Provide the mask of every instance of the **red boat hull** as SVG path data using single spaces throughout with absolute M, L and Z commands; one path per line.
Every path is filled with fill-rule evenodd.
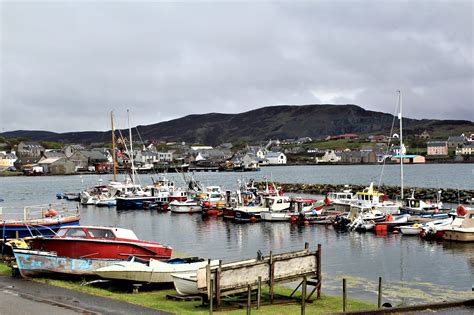
M 145 259 L 152 259 L 163 260 L 170 259 L 172 252 L 172 248 L 164 246 L 158 243 L 136 240 L 126 240 L 118 239 L 112 240 L 90 239 L 56 238 L 40 238 L 31 240 L 31 248 L 36 250 L 51 251 L 57 252 L 57 256 L 62 256 L 74 258 L 92 258 L 115 259 L 126 259 L 131 255 Z

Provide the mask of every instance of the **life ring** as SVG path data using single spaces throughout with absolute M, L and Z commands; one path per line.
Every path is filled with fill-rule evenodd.
M 459 205 L 456 210 L 456 212 L 457 216 L 464 217 L 467 213 L 467 212 L 464 206 L 463 205 Z

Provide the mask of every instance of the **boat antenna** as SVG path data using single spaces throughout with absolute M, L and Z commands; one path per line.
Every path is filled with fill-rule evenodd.
M 129 109 L 127 109 L 127 115 L 129 131 L 130 145 L 130 155 L 131 167 L 131 171 L 132 183 L 135 184 L 135 170 L 134 166 L 133 149 L 133 145 L 131 128 L 130 123 Z
M 401 190 L 401 198 L 403 201 L 404 197 L 404 188 L 403 167 L 404 148 L 403 141 L 403 130 L 402 123 L 403 119 L 402 114 L 402 95 L 401 90 L 397 91 L 399 95 L 399 109 L 400 129 L 400 157 L 400 170 Z
M 111 111 L 111 119 L 112 137 L 112 149 L 113 167 L 113 181 L 116 181 L 117 165 L 116 159 L 115 140 L 115 134 L 114 117 L 114 113 L 115 112 Z
M 381 172 L 377 189 L 381 190 L 380 189 L 381 185 L 382 185 L 382 181 L 384 170 L 386 163 L 385 153 L 388 153 L 388 149 L 390 148 L 391 139 L 392 139 L 395 122 L 396 117 L 395 113 L 397 112 L 398 106 L 397 104 L 397 108 L 396 108 L 394 113 L 391 127 L 390 131 L 389 138 L 386 151 L 384 152 L 382 168 Z

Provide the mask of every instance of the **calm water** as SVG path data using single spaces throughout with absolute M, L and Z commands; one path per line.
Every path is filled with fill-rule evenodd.
M 190 255 L 223 259 L 227 261 L 256 256 L 257 249 L 267 255 L 270 250 L 277 252 L 302 249 L 306 241 L 313 248 L 322 243 L 323 271 L 323 292 L 331 294 L 341 294 L 342 277 L 348 278 L 349 296 L 365 299 L 375 303 L 378 277 L 382 275 L 384 283 L 384 300 L 394 304 L 472 298 L 472 289 L 474 274 L 474 244 L 442 243 L 428 243 L 417 238 L 398 235 L 379 236 L 369 233 L 336 233 L 331 227 L 319 226 L 296 227 L 286 223 L 262 223 L 241 225 L 216 219 L 203 221 L 200 215 L 161 213 L 153 211 L 124 211 L 90 206 L 82 208 L 81 224 L 98 224 L 119 226 L 133 229 L 143 239 L 160 241 L 173 246 L 176 251 Z M 194 176 L 205 184 L 217 184 L 231 189 L 242 175 L 260 180 L 265 176 L 281 182 L 332 183 L 357 183 L 366 184 L 380 174 L 380 167 L 368 166 L 329 166 L 303 167 L 279 167 L 265 168 L 259 173 L 198 173 Z M 0 198 L 6 199 L 2 204 L 5 213 L 12 207 L 56 202 L 55 193 L 61 191 L 78 191 L 97 182 L 100 176 L 92 176 L 0 178 Z M 447 187 L 465 189 L 474 189 L 472 165 L 424 165 L 407 167 L 405 184 L 415 186 Z M 386 184 L 397 185 L 398 167 L 388 166 L 385 170 Z M 142 175 L 142 183 L 151 184 L 151 175 Z M 179 181 L 179 175 L 170 173 L 169 177 Z M 105 183 L 110 176 L 103 176 Z M 409 176 L 412 172 L 419 176 Z M 444 174 L 448 180 L 442 181 Z

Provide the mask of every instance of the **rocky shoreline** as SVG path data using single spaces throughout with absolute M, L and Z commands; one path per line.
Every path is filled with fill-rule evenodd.
M 284 192 L 308 194 L 326 195 L 328 193 L 342 191 L 348 189 L 345 185 L 329 184 L 313 184 L 291 183 L 275 183 L 276 186 L 281 186 Z M 474 190 L 441 189 L 441 195 L 441 201 L 456 204 L 460 203 L 467 204 L 474 200 Z M 419 198 L 425 200 L 436 200 L 437 196 L 437 193 L 440 189 L 430 188 L 404 187 L 404 193 L 405 197 L 410 197 L 414 188 L 415 190 L 415 198 Z M 392 186 L 382 185 L 378 190 L 386 194 L 391 199 L 396 199 L 397 196 L 400 196 L 400 186 Z M 352 192 L 361 191 L 368 186 L 365 185 L 348 185 Z M 265 188 L 265 183 L 261 182 L 255 184 L 260 188 Z

